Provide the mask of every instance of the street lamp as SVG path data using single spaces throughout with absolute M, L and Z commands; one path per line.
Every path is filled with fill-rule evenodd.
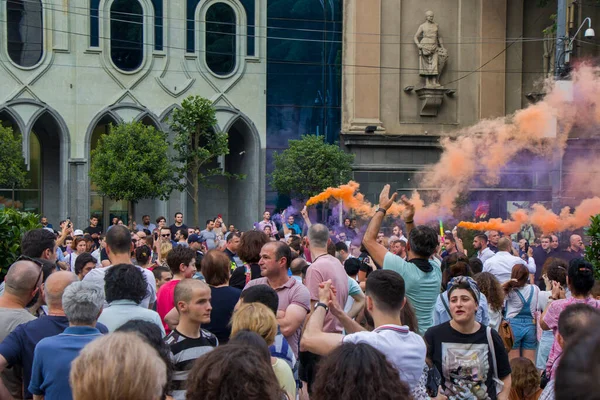
M 569 41 L 567 50 L 565 56 L 565 63 L 569 63 L 570 61 L 570 55 L 572 51 L 572 49 L 573 43 L 577 36 L 577 34 L 581 31 L 587 20 L 588 26 L 584 33 L 584 37 L 595 37 L 595 32 L 593 28 L 591 28 L 591 17 L 586 17 L 576 32 L 573 36 L 573 38 Z

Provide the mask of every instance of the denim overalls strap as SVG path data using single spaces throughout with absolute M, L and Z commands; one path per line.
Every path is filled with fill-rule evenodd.
M 526 302 L 525 299 L 521 293 L 517 290 L 515 290 L 515 291 L 520 298 L 523 303 L 523 307 L 515 317 L 516 318 L 525 318 L 530 319 L 534 316 L 531 313 L 531 309 L 530 305 L 535 291 L 533 287 L 531 287 L 530 290 L 530 294 Z

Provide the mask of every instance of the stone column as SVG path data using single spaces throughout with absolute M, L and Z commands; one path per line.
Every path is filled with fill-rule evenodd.
M 385 131 L 380 118 L 381 62 L 381 0 L 349 0 L 344 2 L 343 62 L 343 72 L 342 103 L 342 132 L 364 132 L 366 126 L 377 126 L 377 132 Z
M 490 62 L 479 71 L 480 79 L 480 119 L 505 116 L 506 56 L 506 44 L 507 0 L 484 0 L 481 9 L 480 37 L 481 43 L 479 47 L 480 51 L 480 65 Z

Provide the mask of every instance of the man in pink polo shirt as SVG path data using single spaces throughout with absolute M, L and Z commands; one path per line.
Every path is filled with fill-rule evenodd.
M 306 285 L 310 293 L 311 309 L 311 314 L 315 306 L 319 301 L 319 284 L 329 280 L 336 290 L 336 298 L 339 304 L 346 304 L 348 296 L 348 277 L 342 264 L 336 257 L 328 254 L 327 249 L 327 245 L 329 238 L 329 230 L 324 224 L 313 224 L 308 231 L 308 246 L 310 251 L 312 262 L 307 271 L 306 278 Z M 302 351 L 300 357 L 301 366 L 300 373 L 300 377 L 308 383 L 308 389 L 310 394 L 312 384 L 314 380 L 316 371 L 315 367 L 320 357 L 315 354 Z M 331 313 L 327 313 L 324 320 L 323 332 L 334 333 L 342 333 L 343 327 L 340 321 Z
M 262 277 L 249 282 L 244 289 L 254 286 L 264 284 L 268 285 L 277 292 L 279 299 L 277 318 L 281 332 L 287 340 L 295 356 L 298 357 L 298 348 L 302 326 L 310 307 L 310 294 L 305 286 L 287 273 L 291 260 L 291 251 L 288 245 L 283 242 L 271 242 L 264 245 L 261 250 L 259 263 Z

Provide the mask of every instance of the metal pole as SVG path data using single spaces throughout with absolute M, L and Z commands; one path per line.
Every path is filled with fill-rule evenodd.
M 556 24 L 557 22 L 556 39 L 555 70 L 554 72 L 555 80 L 560 80 L 565 70 L 565 56 L 567 48 L 568 39 L 567 34 L 567 0 L 557 0 L 557 13 Z M 553 154 L 552 159 L 552 165 L 550 171 L 550 180 L 552 191 L 552 208 L 554 212 L 559 212 L 561 208 L 561 202 L 562 156 L 560 151 L 556 150 Z M 561 126 L 557 126 L 557 135 L 561 134 L 560 130 Z
M 339 207 L 339 226 L 342 227 L 343 225 L 343 200 L 340 200 Z
M 565 55 L 567 40 L 567 31 L 566 27 L 567 11 L 567 0 L 557 0 L 557 14 L 556 21 L 557 25 L 556 36 L 555 72 L 555 79 L 559 80 L 564 69 L 565 63 Z

